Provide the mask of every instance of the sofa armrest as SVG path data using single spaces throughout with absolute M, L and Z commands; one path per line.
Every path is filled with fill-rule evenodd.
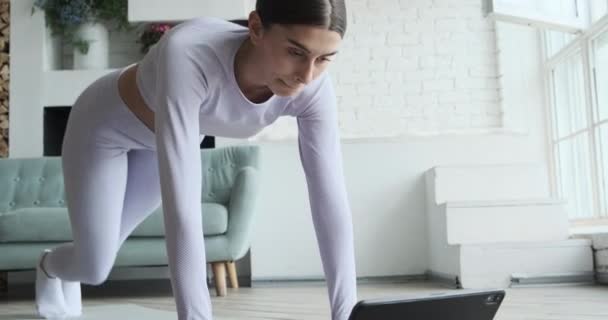
M 258 170 L 250 166 L 242 168 L 237 174 L 231 192 L 230 199 L 228 205 L 228 227 L 226 235 L 230 244 L 230 254 L 236 260 L 245 255 L 250 246 L 251 234 L 254 215 L 257 209 L 257 200 L 259 192 L 259 177 Z

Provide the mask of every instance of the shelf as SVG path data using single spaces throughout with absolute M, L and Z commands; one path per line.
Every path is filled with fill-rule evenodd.
M 202 16 L 211 16 L 228 20 L 233 19 L 245 19 L 253 7 L 252 2 L 248 0 L 234 0 L 212 1 L 190 0 L 176 0 L 172 1 L 160 0 L 128 0 L 128 20 L 131 22 L 147 22 L 170 21 L 182 21 Z
M 43 72 L 42 102 L 44 106 L 72 106 L 83 90 L 97 79 L 102 76 L 118 69 L 114 68 L 112 69 L 82 70 L 55 70 Z

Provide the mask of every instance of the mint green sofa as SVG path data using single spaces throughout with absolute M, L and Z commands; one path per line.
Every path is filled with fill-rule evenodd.
M 41 250 L 72 241 L 71 230 L 66 206 L 61 161 L 60 157 L 42 157 L 38 158 L 16 158 L 0 159 L 0 286 L 7 290 L 8 271 L 34 270 Z M 226 295 L 226 266 L 232 287 L 238 287 L 237 277 L 234 262 L 246 254 L 250 246 L 250 237 L 252 222 L 255 212 L 258 184 L 259 146 L 235 146 L 215 149 L 201 149 L 203 177 L 202 211 L 207 262 L 213 265 L 216 291 L 219 296 Z M 153 266 L 164 266 L 168 264 L 164 239 L 162 205 L 136 229 L 120 249 L 114 267 Z

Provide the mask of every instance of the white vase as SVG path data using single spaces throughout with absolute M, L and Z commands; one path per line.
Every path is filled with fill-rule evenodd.
M 50 28 L 46 28 L 46 34 L 44 38 L 44 70 L 57 70 L 62 68 L 62 45 L 60 36 L 53 36 Z
M 109 64 L 109 33 L 107 28 L 104 24 L 96 22 L 89 22 L 81 25 L 76 32 L 76 38 L 83 40 L 88 41 L 89 45 L 88 53 L 84 54 L 76 47 L 74 47 L 73 53 L 73 69 L 107 69 Z

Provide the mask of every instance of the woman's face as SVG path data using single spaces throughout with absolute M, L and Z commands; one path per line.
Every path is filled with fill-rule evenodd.
M 280 25 L 276 24 L 267 29 L 262 30 L 254 42 L 257 49 L 261 53 L 260 58 L 264 73 L 263 78 L 267 87 L 275 94 L 279 96 L 292 96 L 298 93 L 309 83 L 317 78 L 328 66 L 336 54 L 342 39 L 339 33 L 321 27 L 302 25 Z

